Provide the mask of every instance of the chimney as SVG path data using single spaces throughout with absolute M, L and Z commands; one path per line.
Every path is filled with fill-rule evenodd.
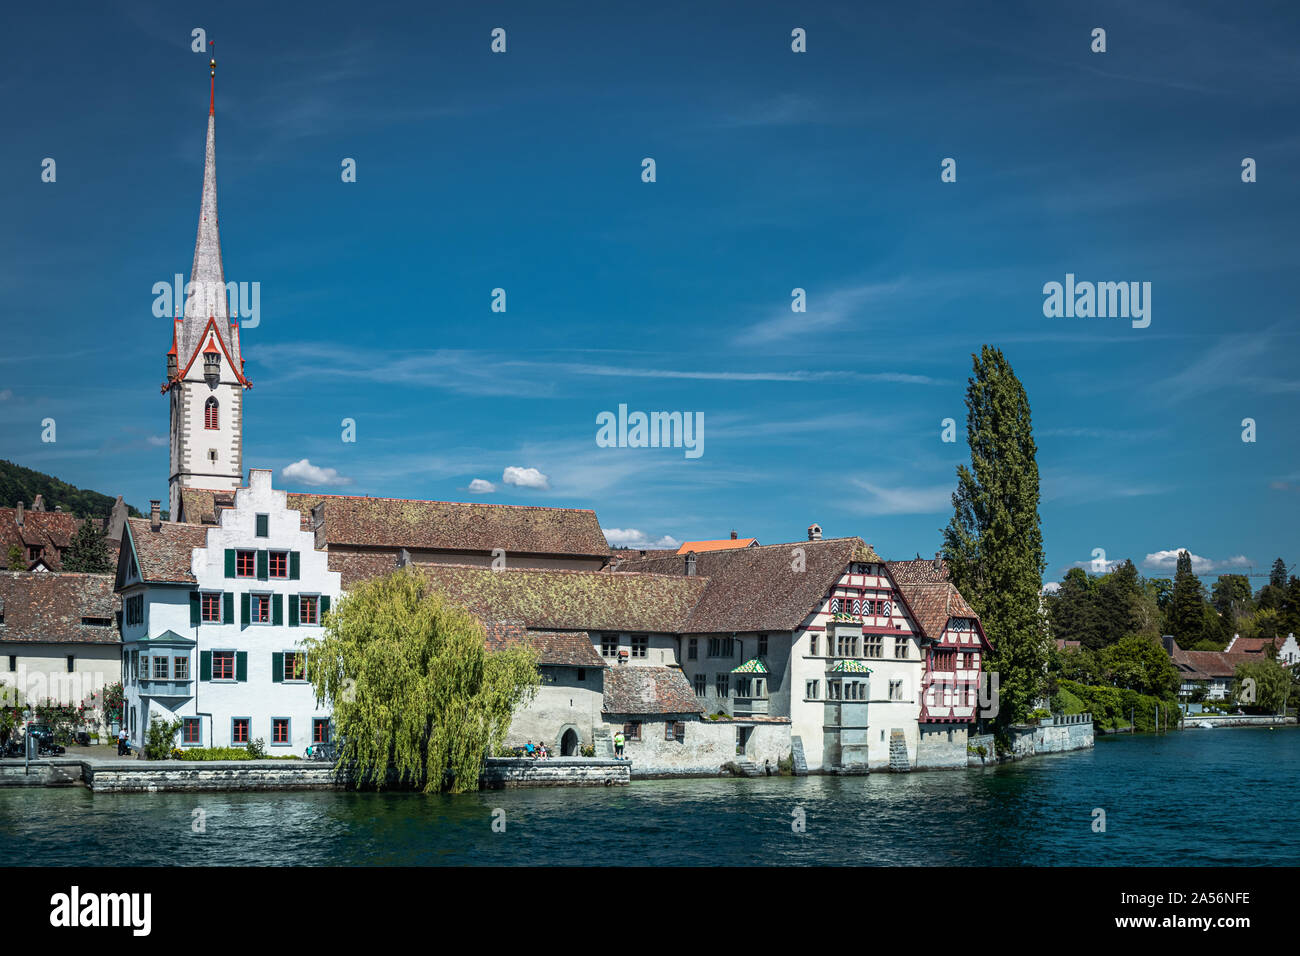
M 809 541 L 817 541 L 822 539 L 822 530 L 820 526 L 815 523 L 810 525 L 807 532 Z
M 160 500 L 153 498 L 150 502 L 150 525 L 153 532 L 160 531 L 161 522 L 160 509 Z
M 397 557 L 397 567 L 401 568 L 409 566 L 412 563 L 409 551 L 404 547 L 399 550 Z
M 942 552 L 936 552 L 935 554 L 933 567 L 936 572 L 940 572 L 942 569 Z
M 18 527 L 22 527 L 24 523 L 24 504 L 22 500 L 18 500 L 15 511 L 15 522 Z
M 732 530 L 730 533 L 731 540 L 737 540 L 738 535 L 736 530 Z
M 684 573 L 688 576 L 696 576 L 696 554 L 693 552 L 688 552 L 685 557 L 685 568 Z
M 46 508 L 43 496 L 42 494 L 38 494 L 34 499 L 31 510 L 35 512 L 44 512 Z

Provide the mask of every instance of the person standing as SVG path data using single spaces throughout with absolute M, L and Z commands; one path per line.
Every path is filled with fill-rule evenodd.
M 125 754 L 126 750 L 127 732 L 125 726 L 122 726 L 119 731 L 118 740 L 118 755 L 121 756 Z
M 614 742 L 616 759 L 623 759 L 625 740 L 624 732 L 620 730 L 614 735 Z

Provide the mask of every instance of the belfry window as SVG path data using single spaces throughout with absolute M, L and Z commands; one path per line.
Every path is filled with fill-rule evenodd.
M 209 397 L 205 404 L 205 429 L 215 430 L 219 428 L 219 403 L 215 397 Z

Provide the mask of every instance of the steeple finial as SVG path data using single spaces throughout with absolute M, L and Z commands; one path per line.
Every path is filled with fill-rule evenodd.
M 215 41 L 209 40 L 209 47 L 211 48 L 210 55 L 210 73 L 211 77 L 210 84 L 210 115 L 214 115 L 215 111 L 215 71 L 216 67 L 215 52 Z

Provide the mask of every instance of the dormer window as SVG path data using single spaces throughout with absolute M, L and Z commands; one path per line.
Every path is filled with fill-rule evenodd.
M 215 397 L 209 397 L 205 404 L 205 429 L 214 430 L 219 429 L 219 403 Z M 205 356 L 205 369 L 206 367 L 206 354 Z

